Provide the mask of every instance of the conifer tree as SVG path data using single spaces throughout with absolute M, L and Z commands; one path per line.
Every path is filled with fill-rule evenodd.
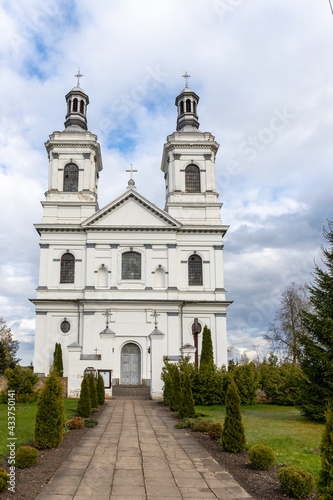
M 189 371 L 189 367 L 185 367 L 184 371 L 183 382 L 181 387 L 180 398 L 180 405 L 178 415 L 181 418 L 193 418 L 196 416 L 195 411 L 195 407 L 192 393 L 190 376 Z
M 94 409 L 98 408 L 98 401 L 96 385 L 94 376 L 93 372 L 91 372 L 88 378 L 89 386 L 89 392 L 91 404 L 91 408 L 95 408 Z
M 169 406 L 171 405 L 172 397 L 172 379 L 171 375 L 169 371 L 167 371 L 163 376 L 164 383 L 163 392 L 163 400 L 165 405 Z
M 97 388 L 96 386 L 97 392 L 98 404 L 101 405 L 103 405 L 105 401 L 105 388 L 103 378 L 101 374 L 99 372 L 97 382 Z
M 63 439 L 64 413 L 64 408 L 62 390 L 62 386 L 57 372 L 52 368 L 49 375 L 46 379 L 44 387 L 40 395 L 37 405 L 37 411 L 35 424 L 34 443 L 37 446 L 41 449 L 58 447 L 61 443 Z
M 213 347 L 210 328 L 209 330 L 206 324 L 203 330 L 202 345 L 200 361 L 200 366 L 199 371 L 200 373 L 204 371 L 214 372 L 214 364 Z
M 60 343 L 56 343 L 55 346 L 55 348 L 53 356 L 53 364 L 58 373 L 59 377 L 63 377 L 63 365 L 62 350 L 61 345 Z
M 172 389 L 171 394 L 171 403 L 170 407 L 173 411 L 177 412 L 179 410 L 181 401 L 181 384 L 180 371 L 177 365 L 170 365 L 172 366 L 171 375 L 171 385 Z
M 333 497 L 333 412 L 332 405 L 330 404 L 326 413 L 326 425 L 322 435 L 321 450 L 321 458 L 322 466 L 319 474 L 319 478 L 317 486 L 317 500 L 331 500 Z
M 244 428 L 242 422 L 240 403 L 240 397 L 234 381 L 232 377 L 225 398 L 226 407 L 225 412 L 225 416 L 222 434 L 222 446 L 226 452 L 241 453 L 245 448 L 246 442 Z
M 327 249 L 322 246 L 323 258 L 326 269 L 322 269 L 316 264 L 313 275 L 314 283 L 308 287 L 310 294 L 310 301 L 313 307 L 313 312 L 303 312 L 303 324 L 306 332 L 299 335 L 299 342 L 301 346 L 300 359 L 301 368 L 307 378 L 302 385 L 301 390 L 302 394 L 300 407 L 303 414 L 314 420 L 325 421 L 325 411 L 333 393 L 333 273 L 333 223 L 328 221 L 328 230 L 324 229 L 324 235 L 331 246 Z
M 80 397 L 78 402 L 77 411 L 80 417 L 86 418 L 90 417 L 91 413 L 91 403 L 89 391 L 89 385 L 88 380 L 86 376 L 84 376 L 81 385 Z

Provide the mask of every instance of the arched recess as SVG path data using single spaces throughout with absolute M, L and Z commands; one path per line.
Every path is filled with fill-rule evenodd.
M 196 254 L 194 254 L 189 257 L 188 262 L 188 285 L 191 286 L 202 286 L 203 284 L 203 279 L 202 260 L 200 256 Z
M 108 286 L 108 272 L 107 268 L 103 265 L 98 269 L 97 276 L 97 287 L 100 288 L 107 288 Z
M 65 166 L 64 171 L 64 183 L 63 190 L 66 192 L 77 192 L 78 190 L 78 186 L 79 168 L 74 163 L 70 163 Z
M 120 380 L 120 385 L 141 385 L 141 352 L 140 348 L 137 344 L 133 343 L 126 343 L 121 350 L 121 357 Z
M 191 193 L 196 193 L 201 191 L 200 178 L 200 170 L 198 166 L 193 164 L 189 164 L 185 169 L 185 191 Z
M 67 252 L 62 255 L 60 263 L 60 283 L 74 283 L 75 275 L 75 258 L 73 254 L 69 252 Z
M 155 288 L 164 288 L 166 287 L 165 278 L 165 272 L 164 268 L 161 267 L 163 266 L 160 266 L 155 269 Z

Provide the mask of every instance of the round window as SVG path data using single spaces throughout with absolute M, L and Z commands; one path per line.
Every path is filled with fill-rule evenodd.
M 60 328 L 63 333 L 68 333 L 70 330 L 70 323 L 66 320 L 62 321 L 62 322 L 60 326 Z

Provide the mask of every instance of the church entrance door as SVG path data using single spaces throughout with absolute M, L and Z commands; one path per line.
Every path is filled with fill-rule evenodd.
M 140 371 L 141 363 L 141 355 L 140 348 L 136 344 L 132 343 L 128 343 L 123 346 L 121 353 L 121 379 L 120 381 L 121 385 L 141 385 L 141 375 Z

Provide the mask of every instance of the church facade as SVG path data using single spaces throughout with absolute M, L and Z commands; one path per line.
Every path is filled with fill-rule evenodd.
M 64 376 L 68 378 L 68 396 L 78 396 L 83 375 L 90 371 L 102 374 L 107 393 L 112 394 L 112 385 L 149 385 L 151 398 L 160 398 L 162 394 L 161 371 L 165 357 L 176 360 L 181 356 L 189 355 L 198 361 L 203 327 L 207 325 L 211 329 L 215 361 L 218 366 L 227 363 L 226 310 L 230 303 L 226 299 L 223 271 L 223 238 L 229 227 L 221 223 L 220 206 L 215 188 L 215 159 L 219 146 L 211 132 L 200 132 L 197 111 L 199 98 L 187 85 L 176 99 L 177 113 L 177 130 L 167 138 L 163 151 L 161 167 L 165 182 L 165 205 L 163 210 L 150 202 L 137 191 L 132 175 L 125 192 L 102 209 L 98 207 L 98 189 L 99 175 L 103 168 L 100 147 L 96 136 L 87 130 L 86 114 L 89 98 L 79 84 L 66 95 L 67 111 L 64 131 L 53 133 L 45 144 L 49 160 L 49 178 L 41 223 L 34 225 L 40 236 L 40 270 L 37 298 L 32 300 L 36 307 L 36 323 L 34 369 L 40 375 L 49 373 L 56 342 L 62 344 Z

